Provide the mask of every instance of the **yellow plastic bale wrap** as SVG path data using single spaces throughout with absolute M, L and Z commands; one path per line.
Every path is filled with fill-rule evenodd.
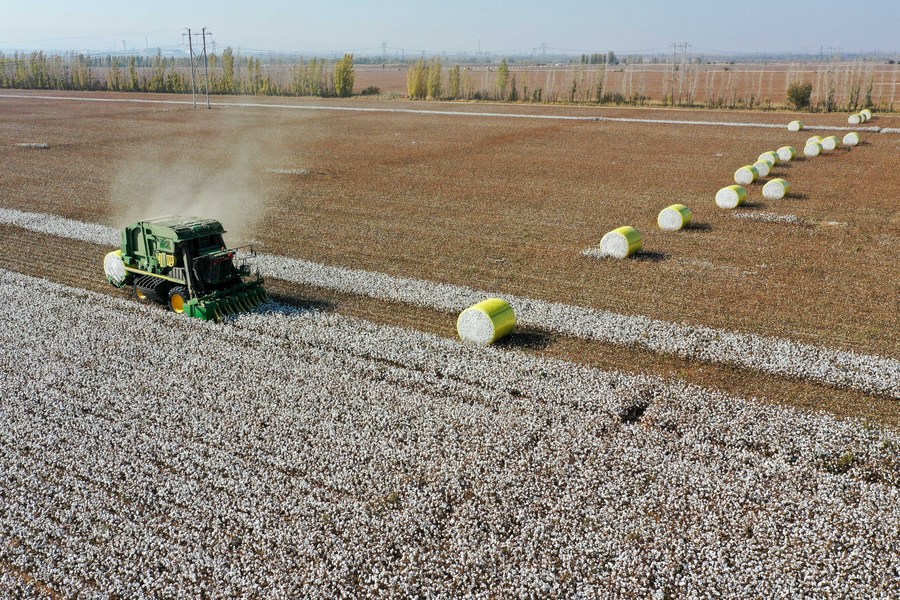
M 682 204 L 674 204 L 665 208 L 659 213 L 657 221 L 660 228 L 667 231 L 676 231 L 688 226 L 691 222 L 692 216 L 692 212 L 689 208 Z
M 762 153 L 758 158 L 757 161 L 764 161 L 770 163 L 771 166 L 778 164 L 780 160 L 777 152 L 771 151 Z
M 857 132 L 850 132 L 844 136 L 842 141 L 843 145 L 850 147 L 858 145 L 860 142 L 860 138 Z
M 763 188 L 762 192 L 764 197 L 769 200 L 776 200 L 784 198 L 790 191 L 791 186 L 787 181 L 781 178 L 777 178 L 768 182 Z
M 600 249 L 602 254 L 615 258 L 623 259 L 641 250 L 643 246 L 643 241 L 641 233 L 632 226 L 623 226 L 609 232 L 602 237 L 600 244 Z
M 870 109 L 866 108 L 859 112 L 865 116 L 866 120 L 871 120 L 873 117 L 872 111 Z
M 808 145 L 812 143 L 817 143 L 821 144 L 822 140 L 822 136 L 812 136 L 806 140 L 806 145 Z
M 797 132 L 803 130 L 803 123 L 798 120 L 793 120 L 788 125 L 788 130 L 792 132 Z
M 841 140 L 836 136 L 829 136 L 824 138 L 821 143 L 823 150 L 830 151 L 834 150 L 841 146 Z
M 794 147 L 790 146 L 784 146 L 776 150 L 780 160 L 784 162 L 788 162 L 797 156 L 797 151 Z
M 745 165 L 737 170 L 734 175 L 734 180 L 737 184 L 746 185 L 756 181 L 759 177 L 759 172 L 753 165 Z
M 859 113 L 849 115 L 848 119 L 848 123 L 852 125 L 857 125 L 865 121 L 865 116 Z
M 753 168 L 757 170 L 759 177 L 763 178 L 769 176 L 773 166 L 769 161 L 760 160 L 753 164 Z
M 488 298 L 462 311 L 457 320 L 457 331 L 462 340 L 483 345 L 489 345 L 511 333 L 516 325 L 516 316 L 510 304 L 501 298 Z
M 721 189 L 717 193 L 715 199 L 716 205 L 722 208 L 732 209 L 742 205 L 746 202 L 748 195 L 744 188 L 738 185 L 732 185 Z
M 807 143 L 804 148 L 804 155 L 808 157 L 812 157 L 819 156 L 821 153 L 823 148 L 820 142 L 813 141 Z

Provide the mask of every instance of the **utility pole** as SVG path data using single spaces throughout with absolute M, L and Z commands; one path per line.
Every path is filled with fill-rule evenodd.
M 207 34 L 206 27 L 202 28 L 203 44 L 203 53 L 205 65 L 206 91 L 207 109 L 210 110 L 209 87 L 208 59 L 206 48 L 206 38 Z M 211 32 L 208 34 L 211 35 Z
M 386 63 L 387 49 L 387 42 L 382 42 L 382 60 L 383 64 Z
M 194 55 L 192 47 L 192 41 L 191 32 L 190 28 L 186 28 L 189 47 L 190 62 L 191 70 L 191 74 L 192 96 L 193 107 L 196 108 L 196 93 L 195 76 Z

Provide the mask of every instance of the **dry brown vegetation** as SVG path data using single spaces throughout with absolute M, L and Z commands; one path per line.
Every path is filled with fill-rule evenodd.
M 715 190 L 730 183 L 734 170 L 763 152 L 788 143 L 799 148 L 810 132 L 669 125 L 467 118 L 439 115 L 341 113 L 252 108 L 194 111 L 183 107 L 0 99 L 3 117 L 0 129 L 0 206 L 50 213 L 117 226 L 149 212 L 190 211 L 219 216 L 243 238 L 256 240 L 265 252 L 669 320 L 790 338 L 816 344 L 900 358 L 898 304 L 900 213 L 896 206 L 898 136 L 865 133 L 861 147 L 776 167 L 775 174 L 789 179 L 797 193 L 784 201 L 762 201 L 760 184 L 750 185 L 751 205 L 747 208 L 800 216 L 804 226 L 736 220 L 713 204 Z M 858 407 L 850 412 L 897 424 L 893 405 L 846 392 L 785 382 L 633 352 L 587 343 L 559 340 L 538 350 L 592 364 L 681 376 L 707 384 L 811 406 Z M 452 315 L 343 298 L 349 312 L 452 336 Z M 579 256 L 608 229 L 628 223 L 645 232 L 645 255 L 635 261 L 596 261 Z M 696 228 L 676 234 L 656 230 L 656 212 L 676 200 L 693 208 Z M 794 114 L 691 113 L 689 118 L 786 123 Z M 580 109 L 560 113 L 680 118 L 685 112 Z M 73 270 L 102 280 L 95 250 L 75 253 Z M 320 290 L 293 291 L 275 284 L 276 291 L 314 301 Z M 308 176 L 265 173 L 266 168 L 306 168 Z M 49 151 L 14 148 L 21 141 L 49 142 Z M 16 268 L 15 249 L 6 247 L 4 268 Z M 895 119 L 880 117 L 875 124 L 890 127 Z M 816 121 L 845 124 L 836 116 Z

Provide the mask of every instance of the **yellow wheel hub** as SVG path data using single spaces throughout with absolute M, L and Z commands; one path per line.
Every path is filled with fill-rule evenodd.
M 184 307 L 185 301 L 183 297 L 179 294 L 175 294 L 170 298 L 170 303 L 171 309 L 175 312 L 180 314 L 184 312 Z
M 137 297 L 141 300 L 145 300 L 147 299 L 147 295 L 141 290 L 136 288 L 136 293 Z

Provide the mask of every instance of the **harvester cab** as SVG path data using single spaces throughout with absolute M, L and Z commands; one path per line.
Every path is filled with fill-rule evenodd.
M 138 222 L 125 228 L 122 234 L 121 248 L 105 256 L 104 268 L 108 282 L 117 287 L 131 286 L 136 297 L 142 300 L 152 300 L 166 304 L 175 312 L 206 320 L 220 320 L 226 315 L 247 311 L 268 300 L 263 280 L 258 273 L 254 274 L 248 261 L 254 254 L 251 246 L 227 248 L 223 239 L 224 229 L 219 221 L 192 217 L 168 216 Z

